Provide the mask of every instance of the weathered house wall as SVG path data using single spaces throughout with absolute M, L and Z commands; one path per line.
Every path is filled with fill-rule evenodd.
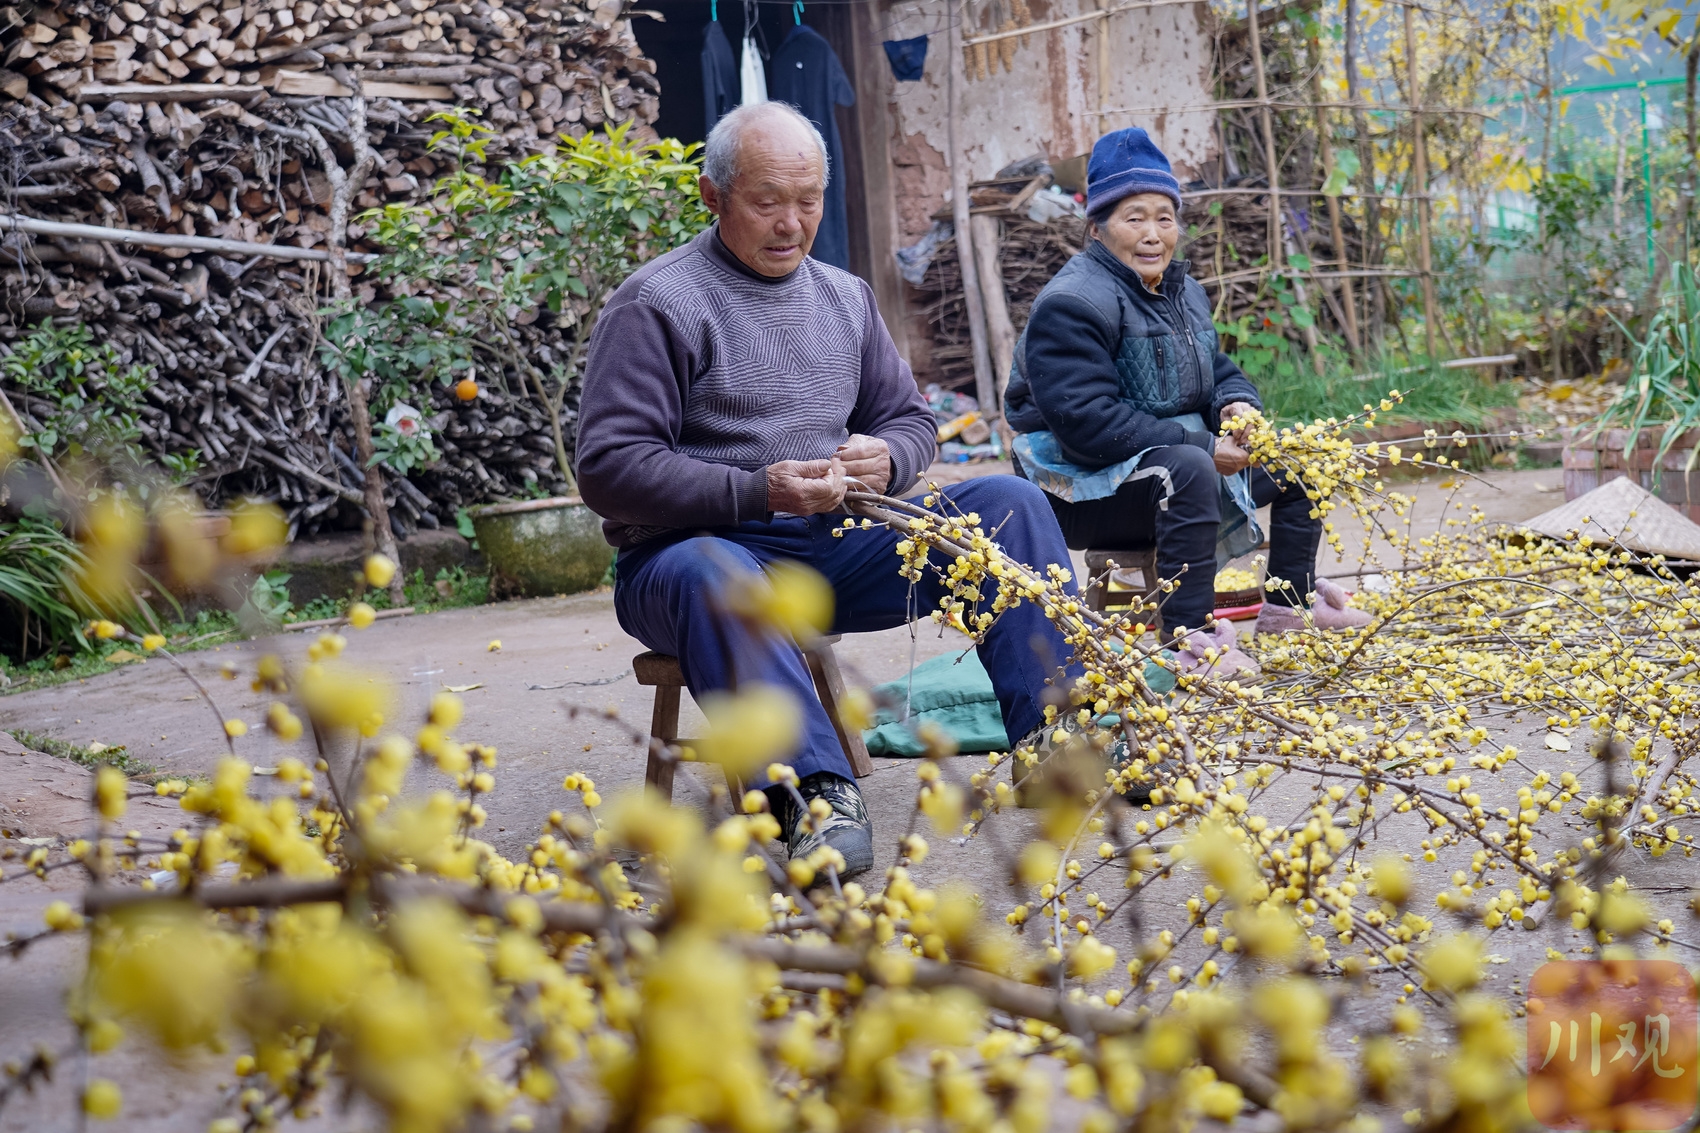
M 1098 20 L 1034 34 L 1016 44 L 1006 72 L 997 44 L 988 45 L 989 76 L 968 81 L 961 93 L 963 119 L 960 129 L 970 180 L 989 178 L 1005 165 L 1038 151 L 1058 160 L 1087 152 L 1098 136 L 1101 106 L 1105 130 L 1135 125 L 1147 127 L 1175 164 L 1182 181 L 1199 174 L 1216 153 L 1212 116 L 1206 109 L 1147 111 L 1149 106 L 1201 107 L 1210 101 L 1212 43 L 1206 24 L 1205 4 L 1175 4 L 1109 17 L 1109 79 L 1100 101 Z M 942 31 L 932 37 L 922 80 L 898 83 L 884 66 L 863 80 L 878 78 L 880 90 L 858 89 L 859 99 L 882 102 L 889 122 L 890 208 L 882 209 L 870 198 L 869 226 L 890 223 L 891 233 L 873 233 L 871 243 L 902 247 L 918 239 L 949 200 L 947 37 Z M 907 303 L 901 313 L 890 308 L 899 288 L 889 285 L 879 289 L 887 319 L 921 376 L 927 371 L 924 316 Z M 1029 0 L 1032 23 L 1063 18 L 1093 10 L 1095 0 Z M 907 35 L 899 21 L 895 35 Z

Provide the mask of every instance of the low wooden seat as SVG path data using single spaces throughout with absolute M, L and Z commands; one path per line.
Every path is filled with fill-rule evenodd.
M 661 758 L 661 750 L 667 744 L 688 745 L 693 741 L 678 736 L 680 695 L 686 684 L 677 657 L 649 650 L 633 659 L 633 671 L 639 685 L 656 687 L 652 716 L 651 741 L 644 782 L 671 800 L 676 763 Z M 804 650 L 816 689 L 856 777 L 862 778 L 872 774 L 874 768 L 861 733 L 842 724 L 839 709 L 846 687 L 832 648 L 838 637 L 831 635 Z
M 1114 592 L 1116 605 L 1139 605 L 1160 600 L 1155 548 L 1143 550 L 1088 550 L 1084 553 L 1087 576 L 1082 582 L 1082 595 L 1088 608 L 1100 613 L 1108 611 L 1112 596 L 1108 589 L 1109 573 L 1114 563 L 1117 574 L 1124 576 L 1116 581 L 1127 584 L 1125 571 L 1137 568 L 1140 574 L 1140 581 L 1134 589 Z M 1161 615 L 1159 610 L 1147 610 L 1135 618 L 1160 631 Z

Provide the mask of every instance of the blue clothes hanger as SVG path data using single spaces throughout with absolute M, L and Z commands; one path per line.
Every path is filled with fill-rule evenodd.
M 793 9 L 794 20 L 797 25 L 801 26 L 801 18 L 804 8 L 803 0 L 794 0 Z
M 717 0 L 711 0 L 711 20 L 718 22 L 718 17 Z

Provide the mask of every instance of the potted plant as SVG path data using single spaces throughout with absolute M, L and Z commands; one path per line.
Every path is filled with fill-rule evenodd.
M 599 522 L 576 495 L 566 403 L 578 383 L 589 337 L 607 300 L 638 265 L 689 240 L 711 220 L 698 192 L 695 149 L 675 140 L 639 141 L 618 125 L 602 136 L 562 137 L 556 150 L 505 167 L 493 181 L 482 174 L 492 133 L 463 109 L 432 116 L 446 126 L 432 138 L 431 149 L 455 164 L 430 200 L 395 204 L 369 214 L 378 240 L 388 248 L 376 272 L 406 290 L 451 296 L 447 318 L 486 368 L 518 377 L 548 415 L 564 497 L 508 502 L 468 509 L 480 546 L 491 566 L 493 589 L 503 594 L 555 594 L 594 586 L 605 574 L 614 552 L 601 538 Z M 540 307 L 564 324 L 570 344 L 565 357 L 543 361 L 529 349 L 519 330 L 536 317 Z

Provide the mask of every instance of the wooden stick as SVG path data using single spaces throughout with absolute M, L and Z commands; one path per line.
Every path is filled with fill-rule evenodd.
M 10 229 L 39 235 L 58 236 L 160 248 L 183 248 L 242 256 L 262 255 L 278 259 L 327 261 L 329 257 L 325 250 L 276 244 L 262 244 L 172 233 L 154 233 L 92 225 L 58 222 L 0 213 L 0 230 Z M 370 263 L 379 257 L 370 254 L 348 253 L 345 258 L 352 263 Z
M 1019 36 L 1071 26 L 1089 21 L 1102 19 L 1107 16 L 1136 9 L 1142 10 L 1170 5 L 1203 3 L 1207 0 L 1148 0 L 1144 2 L 1125 3 L 1108 8 L 1098 8 L 1084 14 L 1023 26 L 1017 29 L 961 38 L 956 46 L 958 50 L 984 43 L 990 43 Z
M 1416 278 L 1420 272 L 1402 269 L 1371 268 L 1340 271 L 1299 273 L 1291 269 L 1260 267 L 1233 272 L 1218 276 L 1199 278 L 1201 284 L 1216 284 L 1259 277 L 1266 274 L 1293 277 L 1301 274 L 1318 280 L 1344 277 L 1357 278 Z
M 1231 109 L 1252 109 L 1266 104 L 1270 107 L 1284 109 L 1312 109 L 1316 108 L 1358 110 L 1371 110 L 1379 113 L 1402 114 L 1414 112 L 1412 107 L 1398 104 L 1367 103 L 1360 101 L 1317 100 L 1297 101 L 1278 99 L 1261 100 L 1253 98 L 1192 104 L 1118 107 L 1107 108 L 1105 113 L 1172 113 L 1217 111 Z M 1420 112 L 1429 115 L 1461 115 L 1497 120 L 1498 115 L 1489 111 L 1471 108 L 1453 108 L 1426 106 Z
M 1003 390 L 1012 366 L 1016 335 L 1009 313 L 1008 301 L 999 260 L 999 220 L 993 215 L 974 215 L 969 222 L 973 232 L 973 249 L 985 311 L 990 353 L 993 366 L 993 382 L 997 405 L 1001 407 Z
M 1258 15 L 1258 0 L 1247 0 L 1249 38 L 1264 146 L 1269 199 L 1268 234 L 1268 262 L 1273 268 L 1281 265 L 1282 228 L 1279 180 L 1278 155 L 1274 138 L 1272 116 L 1262 55 Z
M 375 38 L 393 32 L 405 31 L 414 26 L 413 18 L 406 16 L 399 16 L 362 27 L 321 35 L 301 44 L 262 48 L 257 54 L 257 62 L 264 63 L 285 59 L 295 54 L 329 45 L 345 42 L 364 34 Z
M 346 487 L 293 461 L 262 448 L 254 448 L 251 455 L 299 477 L 310 481 L 332 492 L 345 501 L 364 508 L 366 500 L 363 493 Z
M 1312 91 L 1317 99 L 1317 115 L 1318 145 L 1322 155 L 1325 180 L 1332 179 L 1335 169 L 1329 116 L 1321 101 L 1321 72 L 1319 66 L 1312 74 Z M 1362 351 L 1355 313 L 1355 298 L 1349 277 L 1336 277 L 1340 293 L 1343 329 L 1353 353 Z M 1341 270 L 1349 269 L 1340 208 L 1337 196 L 1325 196 L 1336 263 Z
M 281 627 L 285 632 L 335 626 L 347 623 L 349 619 L 345 616 L 316 619 L 287 624 Z M 374 620 L 383 620 L 415 614 L 415 606 L 406 606 L 375 611 Z
M 344 247 L 353 196 L 377 163 L 377 154 L 371 148 L 367 132 L 367 105 L 361 68 L 354 73 L 341 72 L 335 77 L 354 86 L 355 94 L 348 104 L 348 135 L 354 158 L 348 170 L 342 169 L 337 152 L 310 121 L 302 124 L 318 156 L 332 191 L 327 239 L 332 290 L 338 304 L 351 305 L 354 297 L 345 267 L 347 254 Z M 373 526 L 375 549 L 396 564 L 401 562 L 383 489 L 385 471 L 376 463 L 365 376 L 353 375 L 344 384 L 357 450 L 365 477 L 363 488 L 364 506 Z M 404 605 L 403 574 L 398 568 L 388 588 L 393 607 Z
M 1266 195 L 1268 191 L 1265 187 L 1248 186 L 1231 188 L 1194 190 L 1182 190 L 1183 200 L 1201 199 L 1219 197 Z M 1356 192 L 1351 195 L 1353 199 L 1375 200 L 1400 202 L 1417 200 L 1418 196 L 1410 194 L 1383 194 Z M 1327 196 L 1320 187 L 1312 189 L 1303 189 L 1284 187 L 1279 191 L 1282 197 L 1304 197 L 1313 198 Z
M 1110 25 L 1110 14 L 1107 0 L 1095 0 L 1101 15 L 1097 25 L 1097 131 L 1100 136 L 1107 132 L 1106 126 L 1108 93 L 1111 69 L 1108 37 Z
M 961 92 L 966 83 L 961 36 L 962 13 L 959 9 L 957 19 L 951 21 L 948 50 L 950 61 L 947 106 L 947 137 L 952 183 L 954 233 L 970 330 L 971 347 L 976 383 L 976 395 L 983 418 L 990 421 L 1000 417 L 988 347 L 985 310 L 973 246 L 969 181 L 961 134 Z
M 1403 10 L 1405 51 L 1412 109 L 1413 155 L 1413 178 L 1418 195 L 1416 206 L 1419 231 L 1419 266 L 1421 275 L 1427 355 L 1432 359 L 1437 355 L 1436 343 L 1437 319 L 1432 264 L 1426 147 L 1421 108 L 1422 92 L 1417 66 L 1413 9 L 1408 3 Z
M 196 102 L 218 100 L 249 102 L 266 97 L 269 92 L 261 85 L 227 85 L 219 83 L 191 83 L 160 85 L 140 83 L 105 84 L 89 82 L 71 93 L 76 101 L 107 102 L 120 100 L 139 103 L 152 102 Z

